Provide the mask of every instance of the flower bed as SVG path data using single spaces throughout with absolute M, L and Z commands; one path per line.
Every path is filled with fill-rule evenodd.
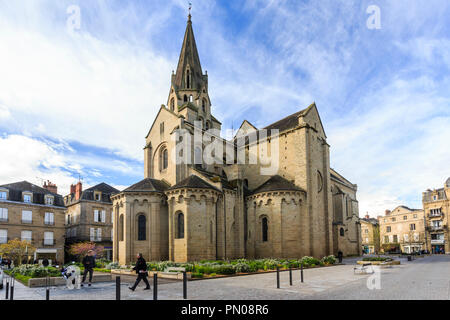
M 203 260 L 199 262 L 185 263 L 177 263 L 169 261 L 155 262 L 148 262 L 147 265 L 149 271 L 164 271 L 170 267 L 183 267 L 186 271 L 191 273 L 192 278 L 200 278 L 231 275 L 237 274 L 254 273 L 258 272 L 276 270 L 277 266 L 281 269 L 295 268 L 299 268 L 303 262 L 303 268 L 311 268 L 319 266 L 326 266 L 335 264 L 336 260 L 334 256 L 329 256 L 319 259 L 312 257 L 306 256 L 300 259 L 261 259 L 253 260 L 241 259 L 226 261 Z

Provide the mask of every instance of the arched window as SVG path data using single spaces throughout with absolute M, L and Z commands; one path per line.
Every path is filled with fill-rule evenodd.
M 171 111 L 174 111 L 175 106 L 174 99 L 175 98 L 172 98 L 170 103 L 170 107 Z
M 203 99 L 202 102 L 202 109 L 205 114 L 206 112 L 206 99 Z
M 202 149 L 200 147 L 196 147 L 194 153 L 194 163 L 197 167 L 201 167 L 202 165 Z
M 168 152 L 167 148 L 162 148 L 160 154 L 160 171 L 167 169 L 168 165 Z
M 249 189 L 248 188 L 248 179 L 244 179 L 243 183 L 245 188 Z
M 189 97 L 189 102 L 193 102 L 193 97 L 191 94 Z
M 145 215 L 139 215 L 138 220 L 138 239 L 139 241 L 146 240 L 146 219 Z
M 267 242 L 268 240 L 268 219 L 265 217 L 264 217 L 261 222 L 262 226 L 262 240 L 263 242 Z
M 184 99 L 183 97 L 184 102 L 188 102 L 188 98 L 187 95 L 184 95 Z
M 123 213 L 120 217 L 119 222 L 119 241 L 124 241 L 124 217 Z
M 206 121 L 205 125 L 205 129 L 208 130 L 209 130 L 210 126 L 209 121 Z
M 187 87 L 189 90 L 191 82 L 190 79 L 190 72 L 188 69 L 186 73 L 187 75 L 186 79 L 187 77 Z
M 344 236 L 345 234 L 344 228 L 340 228 L 340 236 Z
M 180 212 L 177 216 L 176 218 L 177 220 L 177 226 L 176 230 L 177 230 L 176 238 L 179 239 L 183 239 L 184 237 L 184 214 Z

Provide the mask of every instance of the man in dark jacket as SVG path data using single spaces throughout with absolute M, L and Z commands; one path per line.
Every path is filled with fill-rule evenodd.
M 88 255 L 83 258 L 82 263 L 84 267 L 83 279 L 81 285 L 82 287 L 86 279 L 87 273 L 89 273 L 89 279 L 88 286 L 92 286 L 91 285 L 93 274 L 93 267 L 94 269 L 96 263 L 93 250 L 89 250 L 88 253 Z
M 141 253 L 140 252 L 137 256 L 137 259 L 138 257 L 135 267 L 132 269 L 135 270 L 138 275 L 138 276 L 135 283 L 133 287 L 129 287 L 130 290 L 134 291 L 138 285 L 141 280 L 143 280 L 146 285 L 146 289 L 145 287 L 144 290 L 148 290 L 150 289 L 150 285 L 147 279 L 148 274 L 147 270 L 147 266 L 146 262 Z

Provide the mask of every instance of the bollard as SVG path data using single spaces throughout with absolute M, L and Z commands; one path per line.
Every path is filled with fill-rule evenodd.
M 47 301 L 50 300 L 50 291 L 48 287 L 46 290 L 46 299 Z
M 7 278 L 6 281 L 6 289 L 5 300 L 8 300 L 9 296 L 9 282 Z
M 277 279 L 277 289 L 281 288 L 280 287 L 280 273 L 278 265 L 276 268 L 277 275 L 276 273 Z
M 157 300 L 157 289 L 158 277 L 156 271 L 153 276 L 153 283 L 154 287 L 153 294 L 153 300 Z
M 121 297 L 120 288 L 121 283 L 120 276 L 116 276 L 116 300 L 120 300 Z
M 292 275 L 292 270 L 290 266 L 289 268 L 289 274 L 290 286 L 294 285 L 293 284 Z
M 303 263 L 301 263 L 301 282 L 303 283 L 304 282 L 303 271 Z
M 14 300 L 14 286 L 12 283 L 10 290 L 10 300 Z
M 185 270 L 183 273 L 183 299 L 187 299 L 187 274 Z

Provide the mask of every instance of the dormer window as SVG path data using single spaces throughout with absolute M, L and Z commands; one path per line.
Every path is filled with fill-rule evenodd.
M 46 195 L 45 198 L 45 204 L 48 205 L 53 205 L 54 203 L 54 197 L 49 195 Z
M 94 192 L 94 197 L 95 201 L 101 201 L 101 192 L 97 191 Z
M 23 196 L 23 202 L 27 203 L 31 203 L 32 201 L 32 194 L 30 193 L 24 193 Z

